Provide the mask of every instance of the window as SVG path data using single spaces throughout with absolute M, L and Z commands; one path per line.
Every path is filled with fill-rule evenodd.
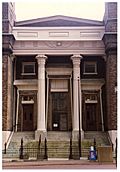
M 95 62 L 90 62 L 86 61 L 85 63 L 84 61 L 84 74 L 97 74 L 97 63 Z
M 35 62 L 23 62 L 22 65 L 22 75 L 35 75 Z

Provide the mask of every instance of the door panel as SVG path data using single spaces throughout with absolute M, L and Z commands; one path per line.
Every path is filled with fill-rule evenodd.
M 96 117 L 96 104 L 86 104 L 86 130 L 89 131 L 93 131 L 97 130 Z
M 32 131 L 33 129 L 33 104 L 27 104 L 23 105 L 23 131 Z

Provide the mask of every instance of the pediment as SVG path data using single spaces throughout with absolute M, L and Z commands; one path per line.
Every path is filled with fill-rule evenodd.
M 89 26 L 103 26 L 103 22 L 102 21 L 98 21 L 86 19 L 84 19 L 73 17 L 64 16 L 58 15 L 59 16 L 54 16 L 41 18 L 29 20 L 17 22 L 15 24 L 16 27 L 74 27 Z

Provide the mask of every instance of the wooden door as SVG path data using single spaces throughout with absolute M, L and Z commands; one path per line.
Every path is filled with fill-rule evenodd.
M 86 110 L 85 108 L 86 113 L 85 111 L 86 119 L 86 130 L 89 131 L 93 131 L 97 130 L 96 115 L 96 104 L 95 104 L 89 103 L 91 104 L 86 104 Z
M 24 104 L 23 107 L 23 131 L 32 131 L 33 129 L 33 104 Z

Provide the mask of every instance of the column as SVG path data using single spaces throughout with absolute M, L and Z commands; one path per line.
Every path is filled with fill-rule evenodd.
M 80 64 L 82 57 L 81 55 L 77 54 L 76 54 L 71 57 L 73 64 L 73 121 L 72 119 L 73 123 L 73 131 L 74 135 L 73 133 L 74 137 L 73 135 L 74 138 L 78 136 L 75 134 L 78 134 L 79 130 L 79 116 L 80 118 L 80 130 L 82 130 L 82 121 L 81 106 L 82 108 L 81 103 L 82 103 L 81 96 L 81 87 L 80 72 Z M 79 90 L 78 92 L 78 88 L 79 86 Z M 79 109 L 80 107 L 80 111 L 79 113 Z
M 38 62 L 38 107 L 37 122 L 37 131 L 41 131 L 39 132 L 37 132 L 37 135 L 36 137 L 39 138 L 39 137 L 38 133 L 39 134 L 45 133 L 46 131 L 45 115 L 45 64 L 47 57 L 48 56 L 42 55 L 37 55 L 36 58 Z

